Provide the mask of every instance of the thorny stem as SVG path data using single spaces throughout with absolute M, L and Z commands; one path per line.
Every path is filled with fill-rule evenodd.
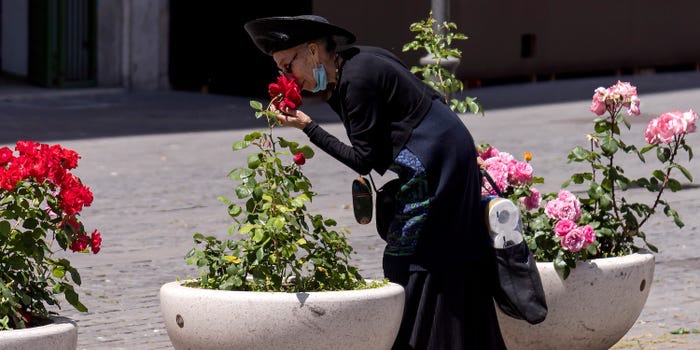
M 616 199 L 615 192 L 616 192 L 614 179 L 611 179 L 610 183 L 611 189 L 611 198 L 613 207 L 614 215 L 617 221 L 621 222 L 618 205 Z M 615 128 L 617 125 L 615 116 L 621 111 L 622 105 L 616 110 L 611 111 L 610 133 L 610 137 L 613 138 Z M 614 166 L 614 154 L 612 154 L 608 157 L 609 159 L 609 169 L 612 170 Z M 607 175 L 610 176 L 610 174 Z
M 666 170 L 666 173 L 664 177 L 664 180 L 651 209 L 646 215 L 637 227 L 641 227 L 650 217 L 654 212 L 660 201 L 661 196 L 666 187 L 667 184 L 670 177 L 670 173 L 672 169 L 673 162 L 678 151 L 682 139 L 684 135 L 675 136 L 675 145 L 672 153 L 669 160 L 669 165 Z
M 266 115 L 267 121 L 268 121 L 269 135 L 270 141 L 272 145 L 272 153 L 276 152 L 276 147 L 275 142 L 272 141 L 273 129 L 275 123 L 271 122 L 271 117 L 270 117 Z M 280 93 L 273 98 L 272 98 L 270 102 L 265 110 L 269 112 L 271 105 L 272 107 L 273 103 L 284 98 L 284 95 Z

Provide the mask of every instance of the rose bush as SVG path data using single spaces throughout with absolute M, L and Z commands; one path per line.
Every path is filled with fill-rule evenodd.
M 556 193 L 542 194 L 533 186 L 545 180 L 534 176 L 529 162 L 531 155 L 527 155 L 524 161 L 517 161 L 509 154 L 487 145 L 479 146 L 479 152 L 484 161 L 484 166 L 499 188 L 508 198 L 520 204 L 525 238 L 537 261 L 554 261 L 554 266 L 566 276 L 578 261 L 594 258 L 620 256 L 635 252 L 644 247 L 656 252 L 657 248 L 648 242 L 641 228 L 659 209 L 679 227 L 684 225 L 677 213 L 663 197 L 667 190 L 674 192 L 682 189 L 680 181 L 672 176 L 677 171 L 689 181 L 694 181 L 691 173 L 676 160 L 682 151 L 687 153 L 689 161 L 693 158 L 692 148 L 686 142 L 687 133 L 695 132 L 698 116 L 693 110 L 666 112 L 650 121 L 644 133 L 647 145 L 640 149 L 622 140 L 621 125 L 632 128 L 625 116 L 640 116 L 640 101 L 636 87 L 627 82 L 618 82 L 608 88 L 599 87 L 595 90 L 589 110 L 600 117 L 593 119 L 594 131 L 587 135 L 588 147 L 577 146 L 567 154 L 568 162 L 585 163 L 591 170 L 573 173 L 561 187 L 578 186 L 578 195 L 564 189 Z M 651 170 L 649 176 L 628 178 L 619 160 L 626 154 L 646 164 L 646 157 L 653 150 L 662 168 Z M 624 197 L 624 193 L 632 189 L 652 193 L 648 202 L 633 202 Z M 484 195 L 494 194 L 488 184 L 484 190 Z
M 66 300 L 79 311 L 88 311 L 80 301 L 73 285 L 81 285 L 80 275 L 67 258 L 57 256 L 56 252 L 70 250 L 74 252 L 98 253 L 102 244 L 101 234 L 96 230 L 88 234 L 78 216 L 84 207 L 90 206 L 93 200 L 92 192 L 69 170 L 76 169 L 80 157 L 78 153 L 58 145 L 41 144 L 33 141 L 17 141 L 14 151 L 6 146 L 0 149 L 0 330 L 24 328 L 39 322 L 50 315 L 45 305 L 60 306 L 56 295 L 63 294 Z
M 279 137 L 273 138 L 273 131 L 277 124 L 274 112 L 269 109 L 272 104 L 279 110 L 299 107 L 302 103 L 299 88 L 294 80 L 281 75 L 275 83 L 269 84 L 270 104 L 265 109 L 260 102 L 250 101 L 257 118 L 266 118 L 268 128 L 267 132 L 255 131 L 246 135 L 244 139 L 233 144 L 234 152 L 252 147 L 257 149 L 247 157 L 247 166 L 233 169 L 228 176 L 240 182 L 235 191 L 238 202 L 225 197 L 218 198 L 227 205 L 228 213 L 235 222 L 229 229 L 229 234 L 236 233 L 245 237 L 238 239 L 221 240 L 214 236 L 194 235 L 195 244 L 204 248 L 195 247 L 187 255 L 187 262 L 200 268 L 199 278 L 186 285 L 211 289 L 297 292 L 304 291 L 356 289 L 366 285 L 356 268 L 347 263 L 353 250 L 347 242 L 344 230 L 331 229 L 337 223 L 320 215 L 307 213 L 306 204 L 315 196 L 308 178 L 303 174 L 301 166 L 315 155 L 311 148 Z M 282 159 L 293 154 L 293 161 L 289 164 Z

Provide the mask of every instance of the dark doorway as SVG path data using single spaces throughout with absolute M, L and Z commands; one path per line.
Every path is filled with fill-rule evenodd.
M 60 1 L 46 0 L 31 0 L 29 3 L 28 32 L 29 48 L 28 77 L 32 83 L 47 87 L 83 87 L 96 85 L 97 50 L 97 0 L 64 0 Z
M 200 91 L 219 94 L 250 96 L 260 96 L 266 93 L 267 85 L 277 76 L 277 69 L 272 59 L 258 50 L 254 45 L 243 28 L 244 23 L 252 19 L 267 16 L 290 16 L 311 13 L 311 0 L 295 1 L 262 0 L 256 1 L 208 1 L 170 0 L 170 36 L 169 75 L 171 86 L 177 90 Z

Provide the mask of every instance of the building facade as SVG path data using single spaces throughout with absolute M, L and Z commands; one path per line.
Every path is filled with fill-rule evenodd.
M 413 38 L 409 25 L 426 17 L 431 8 L 429 0 L 356 0 L 351 2 L 338 0 L 294 1 L 262 0 L 241 5 L 232 1 L 142 0 L 0 0 L 0 72 L 38 85 L 56 88 L 79 86 L 124 87 L 130 89 L 178 89 L 230 94 L 259 94 L 276 71 L 270 59 L 256 50 L 241 26 L 252 18 L 277 15 L 318 14 L 354 32 L 359 44 L 378 45 L 390 49 L 410 65 L 416 65 L 423 52 L 402 52 L 402 45 Z M 456 76 L 470 83 L 563 78 L 574 75 L 621 73 L 669 69 L 700 69 L 700 27 L 695 24 L 694 17 L 700 10 L 700 2 L 693 0 L 675 0 L 671 1 L 637 0 L 573 2 L 550 0 L 444 0 L 449 9 L 449 18 L 470 39 L 454 44 L 464 52 Z

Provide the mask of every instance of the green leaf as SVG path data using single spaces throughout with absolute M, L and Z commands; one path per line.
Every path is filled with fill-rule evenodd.
M 235 191 L 238 198 L 241 199 L 245 198 L 251 195 L 252 193 L 251 189 L 246 185 L 241 185 L 237 187 Z
M 65 285 L 66 288 L 64 292 L 65 297 L 68 302 L 77 310 L 83 312 L 87 312 L 88 310 L 79 300 L 78 294 L 75 292 L 71 286 Z
M 27 229 L 33 229 L 37 227 L 39 223 L 35 218 L 29 217 L 30 218 L 26 218 L 23 223 L 22 226 Z
M 669 179 L 667 183 L 667 184 L 669 188 L 672 192 L 676 192 L 682 189 L 682 186 L 680 182 L 674 179 Z
M 580 146 L 576 146 L 571 152 L 570 155 L 573 155 L 575 161 L 583 161 L 589 158 L 590 152 L 584 148 Z
M 248 168 L 252 169 L 256 169 L 259 166 L 261 162 L 260 157 L 260 153 L 254 153 L 256 154 L 252 154 L 247 157 L 247 162 Z
M 247 225 L 243 225 L 239 230 L 238 233 L 242 235 L 248 234 L 255 226 L 256 225 L 250 224 L 245 224 Z
M 684 167 L 678 164 L 673 165 L 680 170 L 687 179 L 691 182 L 693 182 L 693 178 L 690 172 Z
M 11 230 L 11 226 L 9 222 L 5 220 L 1 221 L 0 222 L 0 237 L 8 237 Z
M 241 214 L 242 210 L 242 209 L 239 205 L 235 204 L 231 204 L 228 208 L 228 212 L 230 216 L 235 217 Z
M 239 142 L 235 142 L 232 147 L 234 151 L 243 149 L 248 147 L 251 143 L 252 142 L 244 141 L 237 141 Z
M 254 230 L 254 233 L 252 239 L 257 243 L 259 243 L 265 239 L 265 231 L 262 229 L 258 228 Z
M 260 102 L 253 100 L 250 101 L 250 106 L 255 110 L 260 111 L 263 109 L 263 105 Z
M 314 154 L 314 152 L 312 148 L 307 145 L 304 146 L 299 148 L 293 151 L 295 153 L 301 152 L 307 160 L 313 158 Z
M 611 136 L 606 136 L 608 137 L 602 138 L 600 144 L 601 148 L 606 155 L 612 155 L 616 153 L 619 148 L 618 142 Z
M 657 144 L 652 144 L 650 145 L 644 146 L 640 152 L 642 154 L 646 153 L 652 149 L 658 146 Z
M 667 161 L 668 161 L 669 158 L 671 153 L 670 149 L 667 147 L 663 147 L 659 146 L 657 149 L 657 158 L 663 163 Z
M 59 278 L 63 278 L 65 275 L 65 268 L 62 266 L 56 266 L 52 271 L 52 275 L 55 277 Z

